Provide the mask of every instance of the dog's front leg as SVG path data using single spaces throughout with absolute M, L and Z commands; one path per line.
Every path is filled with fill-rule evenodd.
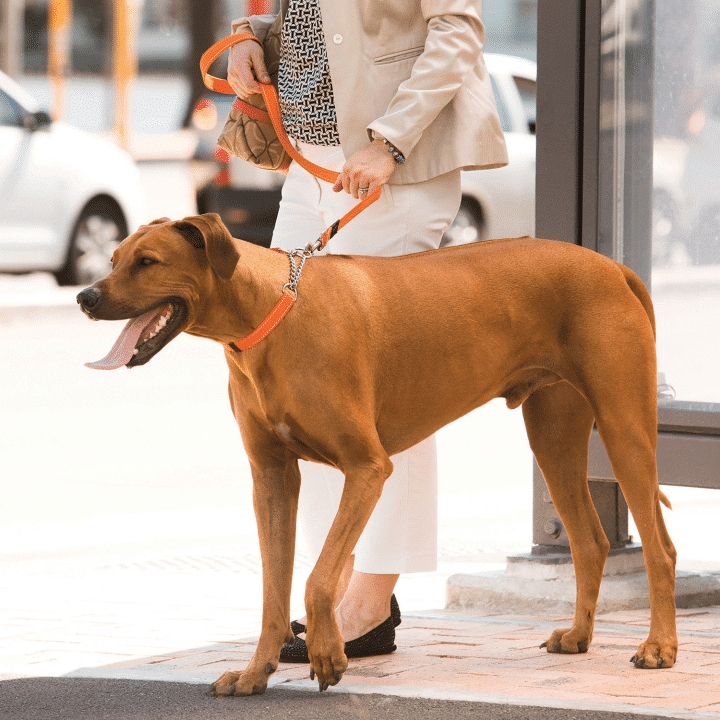
M 282 643 L 291 640 L 293 636 L 290 626 L 290 602 L 295 540 L 297 508 L 300 482 L 297 460 L 293 460 L 281 467 L 259 468 L 253 463 L 253 499 L 258 529 L 263 571 L 263 607 L 261 635 L 253 657 L 244 672 L 225 672 L 212 686 L 212 694 L 242 696 L 265 693 L 269 676 L 277 669 Z
M 344 652 L 344 641 L 339 631 L 335 616 L 337 585 L 342 572 L 380 497 L 384 482 L 392 471 L 392 463 L 384 452 L 375 461 L 345 469 L 345 483 L 338 511 L 318 560 L 306 584 L 305 602 L 307 615 L 307 631 L 306 640 L 311 669 L 310 674 L 311 679 L 316 677 L 321 691 L 339 682 L 347 667 L 347 659 Z

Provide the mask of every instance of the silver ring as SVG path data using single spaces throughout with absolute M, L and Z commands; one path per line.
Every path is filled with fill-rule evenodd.
M 358 192 L 363 193 L 367 193 L 369 190 L 369 186 L 364 188 L 360 188 L 359 187 Z

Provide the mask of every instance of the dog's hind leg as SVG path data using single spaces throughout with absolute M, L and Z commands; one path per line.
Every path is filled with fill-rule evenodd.
M 649 585 L 651 619 L 649 636 L 632 659 L 636 666 L 648 668 L 671 667 L 675 662 L 677 650 L 674 589 L 676 552 L 665 527 L 660 506 L 661 499 L 666 501 L 659 489 L 657 471 L 657 396 L 654 316 L 650 297 L 639 279 L 627 270 L 623 269 L 628 288 L 636 298 L 631 298 L 628 290 L 614 294 L 608 285 L 608 295 L 603 301 L 603 312 L 595 312 L 592 325 L 578 325 L 571 347 L 574 368 L 579 369 L 578 382 L 593 409 L 599 433 L 607 451 L 614 473 L 638 529 L 642 544 Z
M 593 413 L 586 399 L 565 380 L 534 392 L 523 404 L 523 414 L 531 448 L 545 479 L 552 500 L 568 534 L 575 572 L 577 589 L 575 617 L 572 627 L 555 630 L 545 644 L 548 652 L 565 653 L 586 652 L 592 639 L 595 613 L 604 564 L 609 550 L 609 545 L 591 498 L 587 480 L 588 448 L 593 422 Z
M 599 416 L 597 421 L 599 433 L 607 451 L 616 478 L 623 493 L 638 530 L 642 544 L 649 585 L 651 619 L 649 636 L 632 659 L 637 667 L 652 668 L 666 668 L 674 666 L 677 653 L 676 612 L 674 595 L 676 551 L 665 526 L 660 505 L 661 497 L 657 479 L 656 450 L 656 425 L 654 407 L 648 407 L 644 413 L 633 412 L 641 403 L 634 403 L 631 410 L 624 404 L 621 413 L 617 408 Z M 651 401 L 655 401 L 654 393 L 650 393 Z

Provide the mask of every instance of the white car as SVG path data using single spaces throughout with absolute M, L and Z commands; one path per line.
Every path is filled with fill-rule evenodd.
M 8 76 L 0 72 L 0 272 L 51 271 L 60 284 L 89 285 L 109 272 L 112 252 L 126 235 L 146 220 L 145 199 L 138 169 L 128 154 L 115 145 L 60 122 L 52 122 L 48 114 L 39 110 L 33 99 Z
M 510 162 L 507 168 L 462 172 L 462 203 L 456 219 L 443 238 L 442 247 L 493 238 L 512 237 L 534 234 L 535 218 L 535 171 L 536 63 L 520 57 L 486 53 L 485 58 L 492 81 L 501 122 L 506 138 Z M 280 198 L 282 175 L 256 168 L 237 158 L 231 158 L 229 162 L 222 164 L 216 178 L 199 190 L 197 201 L 200 212 L 218 212 L 233 236 L 269 246 Z M 225 122 L 232 99 L 227 96 L 207 96 L 198 106 L 196 125 L 202 127 L 201 144 L 209 145 L 209 138 L 217 138 Z
M 534 234 L 535 220 L 535 170 L 536 148 L 535 128 L 536 108 L 536 63 L 519 57 L 487 53 L 485 59 L 493 86 L 497 106 L 508 149 L 509 165 L 503 168 L 462 172 L 462 203 L 456 219 L 443 238 L 442 246 L 454 245 L 494 238 L 514 237 Z

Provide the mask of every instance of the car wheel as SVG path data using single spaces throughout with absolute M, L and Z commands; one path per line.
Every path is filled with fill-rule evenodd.
M 127 227 L 122 213 L 115 203 L 109 200 L 99 199 L 87 204 L 76 224 L 70 242 L 66 264 L 56 275 L 59 285 L 90 285 L 109 273 L 112 266 L 112 254 L 127 234 Z
M 440 247 L 444 247 L 461 245 L 482 240 L 484 236 L 484 221 L 481 208 L 473 201 L 464 197 L 457 214 L 453 222 L 444 235 L 441 242 Z
M 688 252 L 694 264 L 707 265 L 720 263 L 720 207 L 712 207 L 705 211 L 694 231 L 690 235 L 690 239 L 687 245 Z

